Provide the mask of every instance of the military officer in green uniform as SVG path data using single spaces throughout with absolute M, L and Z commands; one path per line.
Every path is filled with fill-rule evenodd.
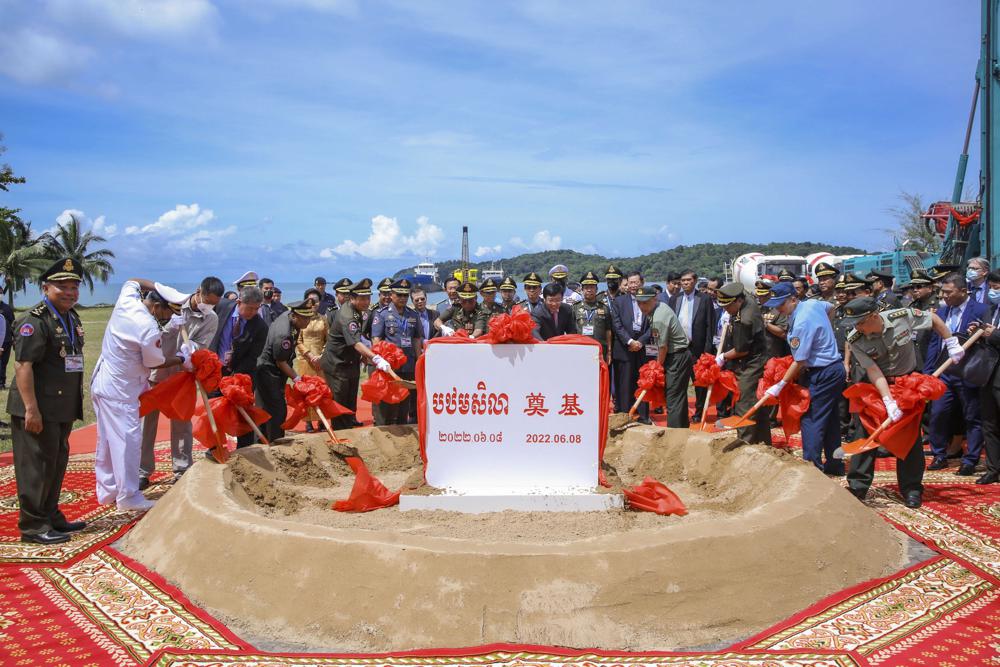
M 518 305 L 520 300 L 516 293 L 517 285 L 515 280 L 511 277 L 507 275 L 501 282 L 499 286 L 499 290 L 501 298 L 501 306 L 504 312 L 508 314 L 512 313 L 514 306 Z
M 306 327 L 315 313 L 315 308 L 308 299 L 287 304 L 289 309 L 280 315 L 270 324 L 263 349 L 257 360 L 257 368 L 255 378 L 255 391 L 257 405 L 272 415 L 270 420 L 264 424 L 262 430 L 266 438 L 271 442 L 284 436 L 282 425 L 287 415 L 287 406 L 285 396 L 285 387 L 287 380 L 298 381 L 298 375 L 294 370 L 292 364 L 299 332 Z
M 489 327 L 489 321 L 494 315 L 503 314 L 505 310 L 501 303 L 497 303 L 496 299 L 498 288 L 497 282 L 492 278 L 488 278 L 479 286 L 479 292 L 482 299 L 479 308 L 485 321 L 483 333 L 488 333 Z
M 786 268 L 782 268 L 777 275 L 778 282 L 792 282 L 797 278 L 794 274 Z
M 605 272 L 606 289 L 601 291 L 597 295 L 597 299 L 604 303 L 605 307 L 613 311 L 612 305 L 616 297 L 620 294 L 621 282 L 623 276 L 622 271 L 610 263 Z
M 12 417 L 11 428 L 15 474 L 19 506 L 18 526 L 21 533 L 21 541 L 49 545 L 69 541 L 68 533 L 86 528 L 84 521 L 68 521 L 59 508 L 58 501 L 69 455 L 69 437 L 74 420 L 82 419 L 82 394 L 84 333 L 80 319 L 74 308 L 79 296 L 80 268 L 74 259 L 62 258 L 41 275 L 43 300 L 15 322 L 13 342 L 15 361 L 15 381 L 9 392 L 7 410 Z
M 716 360 L 720 367 L 735 371 L 741 396 L 734 406 L 736 415 L 745 415 L 757 401 L 756 390 L 759 381 L 762 377 L 766 360 L 766 347 L 764 321 L 756 301 L 748 298 L 741 283 L 731 282 L 720 288 L 717 300 L 730 316 L 730 327 Z M 772 444 L 769 419 L 756 419 L 753 426 L 745 427 L 738 430 L 739 437 L 749 443 Z
M 911 300 L 909 307 L 917 310 L 933 312 L 937 309 L 937 300 L 935 296 L 933 282 L 926 271 L 913 271 L 910 282 Z M 923 368 L 929 345 L 931 334 L 929 330 L 915 331 L 914 340 L 917 347 L 917 368 Z
M 819 262 L 815 267 L 814 272 L 819 290 L 819 298 L 832 303 L 836 303 L 835 294 L 835 288 L 838 281 L 839 272 L 835 267 L 827 262 Z
M 885 310 L 887 309 L 898 308 L 900 304 L 898 296 L 892 291 L 894 276 L 891 272 L 880 270 L 871 270 L 865 279 L 871 284 L 872 294 L 878 303 L 881 309 Z
M 334 294 L 336 301 L 336 309 L 342 307 L 344 303 L 348 301 L 350 297 L 350 289 L 354 281 L 346 277 L 338 280 L 334 285 Z
M 782 357 L 792 354 L 786 339 L 789 327 L 788 317 L 774 309 L 768 308 L 763 304 L 770 298 L 773 285 L 770 280 L 760 279 L 755 282 L 755 296 L 765 324 L 767 355 L 767 359 Z
M 597 288 L 599 281 L 597 275 L 592 271 L 587 271 L 580 280 L 583 300 L 573 305 L 573 316 L 577 324 L 577 328 L 582 335 L 590 336 L 600 343 L 602 347 L 602 355 L 607 365 L 611 365 L 611 351 L 613 331 L 611 309 L 602 301 L 598 299 Z
M 519 304 L 530 314 L 538 307 L 545 307 L 541 298 L 542 284 L 542 280 L 539 274 L 532 272 L 523 277 L 522 283 L 526 294 L 526 299 Z
M 889 385 L 896 379 L 918 370 L 916 346 L 913 339 L 915 332 L 933 329 L 943 340 L 953 336 L 947 325 L 933 312 L 910 308 L 881 310 L 877 300 L 871 297 L 853 299 L 844 309 L 853 326 L 847 339 L 855 359 L 865 371 L 867 381 L 877 388 L 885 403 L 887 412 L 894 422 L 902 418 L 902 413 L 892 398 Z M 925 465 L 920 436 L 904 460 L 897 460 L 896 471 L 900 492 L 907 507 L 916 508 L 922 504 L 922 481 Z M 874 478 L 875 449 L 851 457 L 847 478 L 851 492 L 860 499 L 864 499 Z
M 406 356 L 407 360 L 405 364 L 396 370 L 397 376 L 408 381 L 414 379 L 416 361 L 423 351 L 423 332 L 419 325 L 417 312 L 407 306 L 412 286 L 409 280 L 404 278 L 394 282 L 391 286 L 392 294 L 390 305 L 375 315 L 372 330 L 374 343 L 384 339 L 400 348 Z M 381 403 L 378 412 L 379 421 L 376 425 L 410 424 L 409 417 L 416 414 L 416 392 L 411 390 L 407 398 L 397 404 Z
M 362 340 L 362 329 L 370 304 L 372 280 L 365 278 L 351 286 L 350 299 L 338 310 L 327 337 L 327 341 L 321 360 L 321 365 L 327 383 L 331 389 L 335 402 L 356 412 L 361 362 L 380 359 Z M 332 420 L 334 428 L 350 428 L 356 425 L 352 415 L 343 415 Z
M 433 325 L 445 336 L 452 336 L 460 329 L 468 333 L 470 337 L 476 338 L 482 335 L 487 325 L 484 314 L 478 307 L 476 297 L 476 286 L 469 282 L 465 282 L 459 288 L 457 294 L 459 301 L 458 305 L 453 305 L 441 312 Z

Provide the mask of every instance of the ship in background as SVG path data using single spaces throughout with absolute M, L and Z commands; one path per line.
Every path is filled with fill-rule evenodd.
M 479 273 L 483 281 L 492 277 L 498 284 L 505 276 L 505 272 L 501 263 L 499 268 L 496 267 L 496 262 L 491 262 L 490 269 L 484 269 Z
M 442 286 L 440 280 L 438 267 L 427 258 L 425 261 L 418 264 L 414 267 L 413 272 L 400 275 L 399 278 L 406 278 L 415 286 L 419 286 L 425 291 L 429 293 L 442 291 Z

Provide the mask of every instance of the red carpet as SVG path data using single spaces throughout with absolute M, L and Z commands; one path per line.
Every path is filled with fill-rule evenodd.
M 260 667 L 337 665 L 355 667 L 409 667 L 446 664 L 473 667 L 623 667 L 628 666 L 745 667 L 844 667 L 869 665 L 967 667 L 1000 663 L 1000 485 L 979 487 L 949 471 L 928 473 L 925 506 L 911 511 L 898 502 L 892 460 L 880 460 L 869 505 L 897 527 L 935 549 L 937 555 L 895 575 L 842 591 L 746 641 L 717 652 L 628 654 L 531 646 L 489 646 L 448 650 L 426 648 L 392 656 L 269 654 L 241 640 L 161 578 L 107 545 L 130 528 L 134 517 L 97 505 L 94 495 L 92 436 L 85 430 L 73 435 L 74 455 L 64 487 L 62 508 L 71 519 L 87 518 L 92 524 L 68 543 L 49 548 L 19 543 L 16 527 L 16 500 L 12 466 L 0 464 L 0 664 L 22 666 L 153 665 L 177 667 Z M 165 492 L 169 468 L 165 448 L 158 448 L 161 472 L 156 473 L 150 496 Z

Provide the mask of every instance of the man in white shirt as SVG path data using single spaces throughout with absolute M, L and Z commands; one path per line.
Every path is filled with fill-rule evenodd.
M 162 352 L 161 324 L 169 321 L 173 313 L 166 299 L 156 292 L 154 283 L 143 279 L 129 279 L 123 286 L 104 334 L 101 355 L 96 363 L 91 382 L 91 394 L 97 420 L 96 482 L 97 500 L 102 504 L 115 503 L 120 511 L 146 511 L 154 505 L 139 491 L 139 473 L 142 429 L 139 414 L 139 395 L 147 389 L 150 370 L 189 363 L 193 345 L 183 344 L 178 356 L 167 360 Z

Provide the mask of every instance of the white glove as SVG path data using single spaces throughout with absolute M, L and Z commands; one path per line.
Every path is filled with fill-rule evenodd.
M 893 423 L 899 422 L 903 417 L 903 413 L 899 408 L 895 400 L 890 395 L 882 399 L 887 411 L 889 417 Z
M 442 325 L 440 330 L 442 335 L 448 337 L 446 336 L 451 336 L 455 335 L 455 330 L 447 325 Z
M 167 333 L 177 333 L 184 324 L 184 317 L 179 314 L 174 314 L 169 320 L 164 330 Z
M 391 369 L 390 365 L 384 358 L 379 355 L 374 356 L 372 361 L 378 370 L 388 373 Z
M 944 340 L 944 343 L 947 349 L 948 355 L 952 362 L 952 363 L 957 364 L 965 357 L 965 352 L 956 336 L 952 336 Z
M 717 364 L 720 368 L 724 366 L 726 361 L 724 355 L 724 353 L 719 353 L 716 357 L 716 362 Z
M 764 393 L 769 397 L 777 399 L 783 389 L 786 385 L 785 380 L 782 380 L 768 388 Z
M 179 348 L 179 354 L 184 360 L 183 364 L 184 370 L 193 371 L 193 365 L 191 362 L 192 353 L 197 350 L 197 344 L 191 341 L 188 341 L 181 344 Z

